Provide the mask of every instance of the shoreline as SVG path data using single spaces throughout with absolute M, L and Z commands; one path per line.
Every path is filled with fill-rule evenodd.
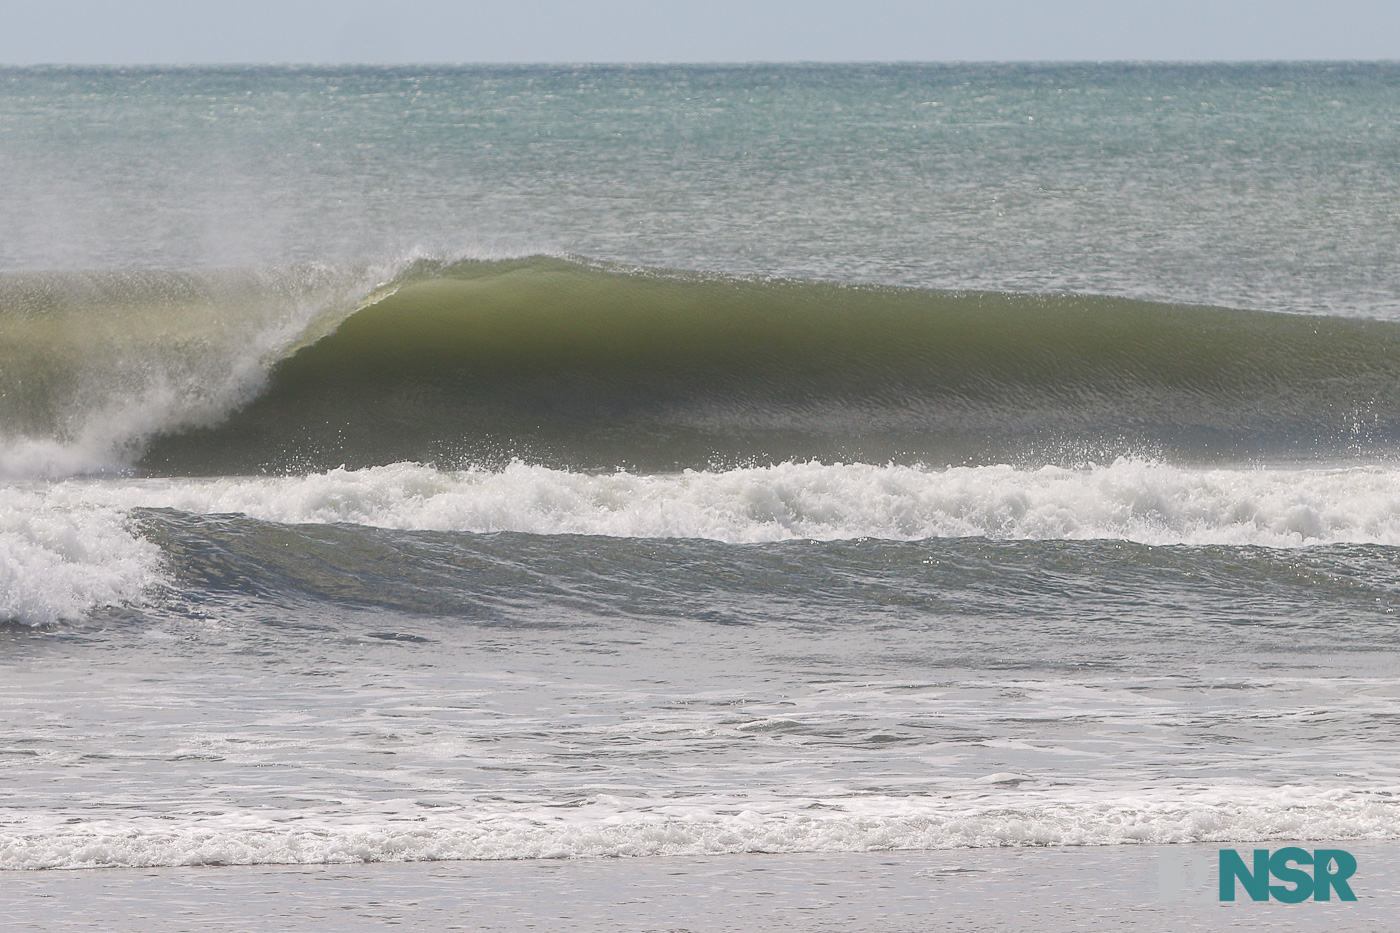
M 207 867 L 4 872 L 0 917 L 14 931 L 275 931 L 368 931 L 399 923 L 426 930 L 569 929 L 575 931 L 849 930 L 1069 931 L 1088 928 L 1137 930 L 1280 929 L 1304 931 L 1382 929 L 1400 906 L 1400 841 L 1343 843 L 1357 857 L 1356 902 L 1253 903 L 1219 904 L 1209 885 L 1176 901 L 1164 900 L 1158 883 L 1161 858 L 1216 857 L 1215 845 L 972 849 L 822 854 L 393 863 L 344 865 Z

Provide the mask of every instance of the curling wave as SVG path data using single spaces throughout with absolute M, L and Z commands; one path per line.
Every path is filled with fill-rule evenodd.
M 312 270 L 256 276 L 137 275 L 6 279 L 0 286 L 0 466 L 10 475 L 58 474 L 134 466 L 151 475 L 299 472 L 411 461 L 495 467 L 520 459 L 562 468 L 661 471 L 812 459 L 912 463 L 1077 463 L 1130 454 L 1213 461 L 1243 458 L 1369 455 L 1400 447 L 1400 327 L 1393 323 L 1156 304 L 1112 298 L 950 292 L 639 271 L 544 257 L 514 260 L 416 263 L 394 270 Z

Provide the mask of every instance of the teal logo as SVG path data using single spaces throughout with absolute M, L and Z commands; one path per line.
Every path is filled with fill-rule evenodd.
M 1190 847 L 1166 846 L 1158 850 L 1158 894 L 1163 903 L 1179 902 L 1185 898 L 1209 897 L 1218 893 L 1219 902 L 1233 902 L 1237 900 L 1270 901 L 1292 904 L 1308 901 L 1356 901 L 1351 881 L 1358 868 L 1356 858 L 1346 850 L 1325 848 L 1309 850 L 1298 847 L 1287 847 L 1276 850 L 1258 849 L 1243 854 L 1233 849 L 1218 849 L 1218 855 Z M 1212 868 L 1218 869 L 1215 879 L 1210 878 Z
M 1300 903 L 1310 898 L 1315 901 L 1330 901 L 1334 892 L 1339 900 L 1355 902 L 1356 898 L 1348 882 L 1357 869 L 1356 859 L 1348 852 L 1338 849 L 1316 849 L 1311 852 L 1298 847 L 1287 847 L 1271 852 L 1266 849 L 1253 849 L 1252 865 L 1247 865 L 1237 850 L 1219 849 L 1219 901 L 1235 901 L 1237 889 L 1242 888 L 1252 901 L 1267 901 L 1272 899 L 1285 903 Z

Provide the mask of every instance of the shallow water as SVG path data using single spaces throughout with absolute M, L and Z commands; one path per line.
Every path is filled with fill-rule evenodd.
M 202 868 L 25 874 L 0 895 L 0 909 L 16 930 L 208 930 L 271 931 L 280 929 L 355 931 L 402 924 L 432 930 L 508 930 L 567 927 L 583 931 L 859 930 L 1068 931 L 1090 928 L 1200 930 L 1220 929 L 1312 931 L 1385 928 L 1395 909 L 1394 844 L 1351 844 L 1361 867 L 1356 878 L 1357 901 L 1289 905 L 1248 901 L 1220 904 L 1205 886 L 1195 886 L 1191 859 L 1213 860 L 1215 848 L 1133 846 L 746 856 L 712 858 L 601 859 L 298 867 Z M 1162 883 L 1163 871 L 1187 884 Z M 60 899 L 77 909 L 54 911 Z

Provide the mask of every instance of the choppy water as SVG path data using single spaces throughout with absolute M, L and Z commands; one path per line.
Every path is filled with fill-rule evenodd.
M 1395 611 L 1400 595 L 1400 163 L 1395 162 L 1400 67 L 1357 65 L 130 70 L 8 69 L 0 77 L 0 359 L 0 869 L 667 855 L 1400 837 Z

